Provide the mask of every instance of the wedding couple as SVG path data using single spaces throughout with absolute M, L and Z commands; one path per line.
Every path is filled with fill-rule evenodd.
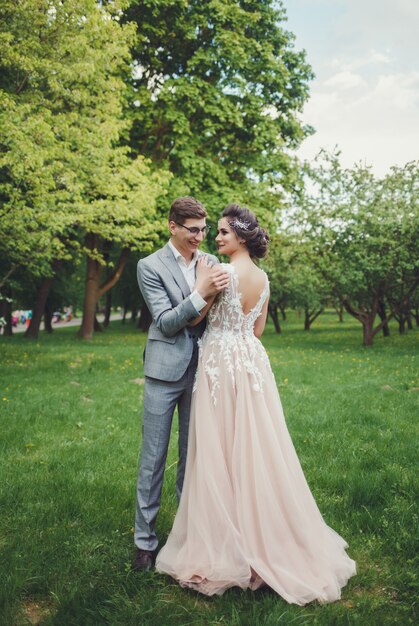
M 158 542 L 155 530 L 173 414 L 177 404 L 179 417 L 179 460 L 177 468 L 177 492 L 180 502 L 171 532 L 155 563 L 157 571 L 171 575 L 182 585 L 208 595 L 221 594 L 232 586 L 254 589 L 267 584 L 288 602 L 303 605 L 311 601 L 330 602 L 340 598 L 341 589 L 355 572 L 355 563 L 346 555 L 346 542 L 325 523 L 310 492 L 287 429 L 275 381 L 266 352 L 259 340 L 266 322 L 269 293 L 268 276 L 252 262 L 267 253 L 268 237 L 252 212 L 235 204 L 227 207 L 218 223 L 217 243 L 220 253 L 229 257 L 231 264 L 221 264 L 214 256 L 197 252 L 207 232 L 205 209 L 195 198 L 178 198 L 171 207 L 169 218 L 170 240 L 163 248 L 138 263 L 138 279 L 141 291 L 152 316 L 145 353 L 144 367 L 145 375 L 142 446 L 137 488 L 135 539 L 137 550 L 132 569 L 149 569 L 153 565 Z

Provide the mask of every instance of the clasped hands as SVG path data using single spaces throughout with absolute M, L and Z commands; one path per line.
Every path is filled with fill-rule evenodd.
M 212 265 L 210 261 L 206 255 L 202 255 L 198 259 L 196 267 L 196 277 L 195 288 L 202 297 L 206 300 L 211 297 L 215 297 L 219 293 L 223 291 L 227 286 L 230 278 L 229 272 L 227 271 L 219 264 Z

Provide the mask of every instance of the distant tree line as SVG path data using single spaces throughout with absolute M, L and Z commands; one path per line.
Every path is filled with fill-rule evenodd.
M 400 334 L 414 323 L 419 326 L 419 162 L 411 162 L 402 167 L 393 167 L 388 175 L 378 180 L 367 167 L 359 166 L 347 170 L 341 167 L 338 153 L 328 154 L 323 152 L 318 157 L 314 165 L 306 168 L 301 189 L 293 197 L 285 214 L 285 223 L 289 225 L 275 236 L 273 251 L 267 263 L 272 285 L 270 310 L 279 332 L 278 310 L 282 312 L 288 307 L 296 307 L 304 310 L 304 326 L 307 331 L 326 306 L 334 307 L 341 318 L 343 309 L 362 324 L 364 345 L 371 345 L 378 332 L 382 331 L 386 337 L 389 333 L 388 321 L 393 318 L 397 320 Z

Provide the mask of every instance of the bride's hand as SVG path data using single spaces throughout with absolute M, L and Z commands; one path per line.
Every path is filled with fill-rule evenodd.
M 210 271 L 213 265 L 210 261 L 208 257 L 206 255 L 202 255 L 198 258 L 196 266 L 196 278 L 203 278 L 210 275 Z
M 197 261 L 196 270 L 196 277 L 195 288 L 205 300 L 206 299 L 211 296 L 215 296 L 227 287 L 229 280 L 229 273 L 219 264 L 212 265 L 210 261 L 206 255 L 202 255 Z

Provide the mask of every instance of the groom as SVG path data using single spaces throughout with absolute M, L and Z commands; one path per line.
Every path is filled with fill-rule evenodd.
M 216 257 L 209 255 L 210 264 L 201 267 L 199 274 L 195 279 L 196 264 L 199 255 L 198 248 L 210 228 L 206 224 L 207 212 L 201 203 L 191 196 L 175 199 L 171 207 L 169 217 L 170 240 L 164 247 L 139 262 L 137 275 L 140 289 L 152 317 L 152 322 L 149 330 L 144 358 L 144 370 L 145 376 L 142 431 L 142 445 L 137 485 L 136 514 L 134 540 L 137 550 L 132 566 L 133 570 L 147 570 L 152 567 L 158 542 L 155 530 L 155 524 L 160 502 L 164 471 L 170 436 L 173 415 L 177 404 L 179 422 L 177 479 L 176 484 L 178 499 L 182 490 L 187 450 L 189 418 L 192 390 L 198 357 L 197 342 L 205 327 L 205 319 L 188 328 L 188 324 L 205 313 L 206 299 L 222 291 L 228 285 L 228 275 L 220 266 Z

